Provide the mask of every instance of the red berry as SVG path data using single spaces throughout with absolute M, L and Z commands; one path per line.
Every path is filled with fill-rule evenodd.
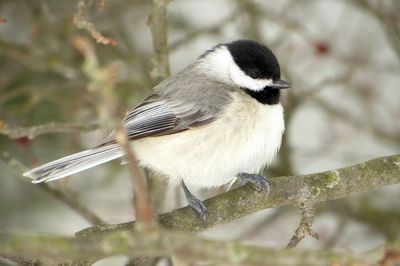
M 322 41 L 314 43 L 314 48 L 317 55 L 325 55 L 329 53 L 330 48 L 328 44 L 324 42 L 320 42 Z
M 16 140 L 17 143 L 20 147 L 25 148 L 26 148 L 30 145 L 31 141 L 28 137 L 21 137 L 17 139 Z

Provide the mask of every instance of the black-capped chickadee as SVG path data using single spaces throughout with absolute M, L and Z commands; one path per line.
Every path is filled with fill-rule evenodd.
M 124 127 L 140 164 L 164 175 L 170 181 L 181 184 L 189 204 L 202 218 L 207 218 L 207 210 L 203 203 L 192 194 L 186 186 L 201 188 L 213 188 L 231 184 L 237 179 L 243 184 L 249 182 L 253 183 L 257 189 L 264 189 L 270 193 L 270 183 L 267 178 L 258 174 L 265 166 L 270 164 L 280 147 L 284 126 L 283 109 L 280 103 L 280 89 L 290 88 L 289 83 L 280 79 L 280 67 L 274 54 L 265 46 L 250 40 L 239 40 L 229 43 L 217 45 L 200 56 L 194 63 L 162 82 L 154 88 L 155 92 L 140 104 L 128 111 L 123 121 Z M 56 180 L 123 156 L 123 150 L 116 141 L 116 133 L 112 132 L 99 146 L 45 164 L 24 173 L 24 175 L 33 179 L 33 183 Z

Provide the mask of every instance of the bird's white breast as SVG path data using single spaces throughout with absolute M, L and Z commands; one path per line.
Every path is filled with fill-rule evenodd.
M 234 99 L 219 118 L 212 123 L 174 134 L 156 137 L 149 137 L 132 142 L 134 149 L 142 165 L 153 169 L 165 175 L 173 182 L 179 182 L 182 178 L 189 187 L 205 188 L 216 187 L 228 184 L 234 180 L 239 173 L 259 173 L 265 165 L 269 164 L 276 154 L 281 144 L 282 134 L 284 130 L 283 108 L 280 104 L 272 105 L 262 105 L 253 98 L 240 96 L 235 92 Z

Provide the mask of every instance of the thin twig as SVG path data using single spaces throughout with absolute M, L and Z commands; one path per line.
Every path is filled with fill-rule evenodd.
M 93 123 L 91 124 L 87 124 L 83 125 L 79 124 L 55 123 L 54 122 L 46 124 L 28 127 L 22 127 L 10 126 L 0 120 L 0 133 L 7 136 L 12 139 L 17 139 L 25 137 L 31 139 L 33 139 L 38 136 L 46 134 L 57 133 L 66 133 L 84 131 L 91 131 L 97 129 L 98 125 Z
M 148 188 L 147 181 L 143 173 L 140 169 L 138 165 L 136 157 L 131 148 L 124 128 L 121 125 L 117 130 L 116 134 L 116 138 L 118 142 L 124 150 L 128 163 L 128 168 L 132 181 L 134 193 L 133 198 L 136 216 L 137 221 L 143 224 L 145 228 L 145 230 L 150 231 L 156 229 L 156 225 L 153 210 L 151 205 L 150 198 Z
M 77 10 L 73 17 L 73 22 L 76 26 L 78 28 L 87 30 L 96 41 L 98 43 L 104 44 L 107 45 L 113 45 L 111 46 L 117 45 L 117 41 L 111 38 L 103 36 L 95 27 L 94 24 L 86 20 L 86 12 L 88 8 L 92 5 L 92 0 L 82 0 L 80 1 L 79 1 L 77 6 Z
M 36 185 L 54 197 L 68 206 L 72 209 L 79 214 L 89 222 L 96 225 L 101 224 L 105 224 L 100 217 L 99 217 L 93 212 L 80 202 L 72 191 L 68 188 L 58 189 L 46 183 L 43 183 Z M 0 152 L 0 160 L 9 165 L 22 179 L 22 173 L 29 169 L 23 164 L 15 158 L 13 158 L 5 152 Z M 29 179 L 23 179 L 26 181 Z
M 295 232 L 293 236 L 287 246 L 287 248 L 293 248 L 297 246 L 306 236 L 311 236 L 315 238 L 315 239 L 319 239 L 319 234 L 314 231 L 312 227 L 314 223 L 315 217 L 315 207 L 306 203 L 302 203 L 299 207 L 301 211 L 301 220 L 298 227 Z

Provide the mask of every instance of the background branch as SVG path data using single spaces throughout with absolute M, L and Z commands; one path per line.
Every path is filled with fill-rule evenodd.
M 157 84 L 170 76 L 169 52 L 168 41 L 168 31 L 167 10 L 168 0 L 152 0 L 152 10 L 147 23 L 151 31 L 153 47 L 153 55 L 151 61 L 151 67 L 150 74 L 153 84 Z M 159 174 L 149 170 L 145 172 L 146 174 L 151 196 L 152 205 L 156 212 L 162 212 L 166 198 L 167 186 L 165 182 L 158 176 Z
M 104 224 L 104 221 L 98 216 L 78 200 L 75 194 L 71 190 L 67 188 L 59 189 L 47 183 L 41 183 L 36 185 L 37 186 L 68 206 L 82 217 L 89 222 L 93 224 Z M 0 152 L 0 160 L 7 164 L 12 169 L 23 179 L 28 182 L 28 178 L 23 178 L 22 173 L 28 170 L 26 166 L 16 159 L 11 157 L 5 152 Z
M 16 139 L 26 137 L 30 139 L 34 139 L 36 137 L 44 134 L 57 133 L 67 133 L 74 132 L 89 131 L 94 130 L 99 126 L 96 124 L 89 124 L 83 125 L 77 124 L 49 123 L 47 124 L 28 127 L 19 127 L 9 126 L 5 123 L 0 123 L 0 134 L 5 135 L 11 139 Z
M 113 46 L 117 44 L 117 41 L 111 38 L 107 37 L 106 37 L 102 34 L 95 28 L 94 24 L 88 21 L 87 22 L 86 15 L 87 10 L 92 4 L 92 0 L 81 0 L 80 2 L 79 0 L 77 7 L 77 11 L 74 16 L 73 19 L 74 24 L 78 27 L 78 28 L 87 30 L 96 41 L 98 43 L 104 44 L 107 45 L 111 45 Z M 104 1 L 98 6 L 101 10 L 104 6 Z
M 167 6 L 170 0 L 152 0 L 152 12 L 149 18 L 148 23 L 151 30 L 153 45 L 154 55 L 151 62 L 152 68 L 150 74 L 151 78 L 157 83 L 166 78 L 170 75 L 169 63 L 169 59 L 168 54 L 169 54 L 167 37 L 167 29 L 168 25 L 166 15 Z
M 400 243 L 396 242 L 392 244 L 383 246 L 376 250 L 368 253 L 356 256 L 350 252 L 305 250 L 282 250 L 252 246 L 234 242 L 223 242 L 204 239 L 191 235 L 168 232 L 163 232 L 155 236 L 151 236 L 138 232 L 114 232 L 108 235 L 94 236 L 88 238 L 34 235 L 21 235 L 0 233 L 0 255 L 6 256 L 24 254 L 31 255 L 46 260 L 51 259 L 64 260 L 77 258 L 95 260 L 114 255 L 143 256 L 159 256 L 176 255 L 183 259 L 212 262 L 218 265 L 255 265 L 266 266 L 271 265 L 275 266 L 284 265 L 299 265 L 299 261 L 303 265 L 373 265 L 384 260 L 388 252 L 400 253 Z

